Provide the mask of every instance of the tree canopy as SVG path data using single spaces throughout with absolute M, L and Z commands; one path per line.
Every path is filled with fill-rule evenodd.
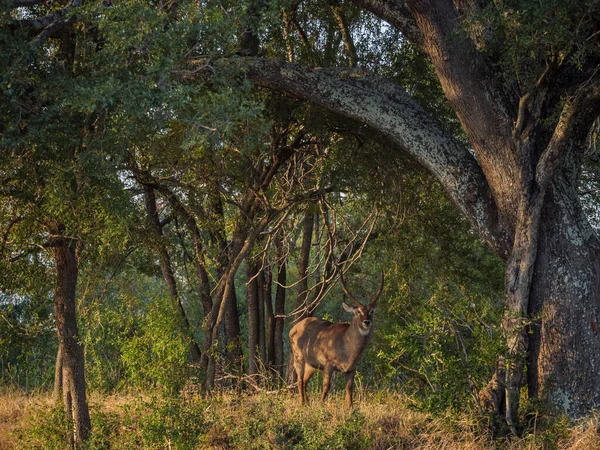
M 597 369 L 600 278 L 598 117 L 600 113 L 600 4 L 596 1 L 363 0 L 302 2 L 154 1 L 67 1 L 12 0 L 0 6 L 0 266 L 0 319 L 10 327 L 0 333 L 0 349 L 15 381 L 33 353 L 58 353 L 55 389 L 75 427 L 71 440 L 86 440 L 90 430 L 85 385 L 114 390 L 126 377 L 140 388 L 159 383 L 176 392 L 193 373 L 204 390 L 235 382 L 257 387 L 261 373 L 274 382 L 285 377 L 285 332 L 295 318 L 317 313 L 338 320 L 340 313 L 338 276 L 347 272 L 355 289 L 368 293 L 381 271 L 386 274 L 381 331 L 364 365 L 383 382 L 417 390 L 431 407 L 470 401 L 502 418 L 516 434 L 521 387 L 556 410 L 576 419 L 600 406 L 600 376 Z

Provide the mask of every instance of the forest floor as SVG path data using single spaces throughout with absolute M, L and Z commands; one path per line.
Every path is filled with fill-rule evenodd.
M 545 426 L 535 423 L 520 438 L 491 439 L 484 423 L 469 414 L 442 414 L 438 416 L 406 408 L 410 401 L 406 396 L 386 391 L 374 393 L 358 392 L 354 411 L 344 409 L 341 393 L 334 394 L 323 404 L 317 400 L 309 407 L 299 406 L 297 397 L 289 393 L 273 393 L 245 394 L 223 393 L 209 399 L 192 396 L 188 398 L 125 394 L 102 396 L 94 393 L 89 400 L 93 426 L 92 438 L 86 448 L 93 449 L 361 449 L 505 449 L 509 450 L 532 449 L 558 449 L 589 450 L 600 449 L 599 420 L 598 416 L 574 424 L 559 418 Z M 0 390 L 0 450 L 33 449 L 65 449 L 66 424 L 60 409 L 54 408 L 50 394 L 27 395 L 14 390 Z

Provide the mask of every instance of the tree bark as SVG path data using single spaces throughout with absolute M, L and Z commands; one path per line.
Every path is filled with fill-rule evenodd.
M 59 338 L 59 345 L 62 349 L 62 360 L 63 404 L 66 413 L 73 425 L 72 439 L 75 447 L 83 446 L 90 434 L 91 424 L 86 394 L 86 387 L 83 348 L 79 341 L 76 305 L 76 292 L 78 273 L 76 250 L 76 241 L 65 238 L 58 238 L 53 245 L 53 252 L 56 270 L 55 302 L 54 307 L 56 322 Z M 63 226 L 59 226 L 56 234 L 59 235 Z
M 342 10 L 341 6 L 332 4 L 331 3 L 330 7 L 343 39 L 345 49 L 349 59 L 349 67 L 356 67 L 358 60 L 356 50 L 353 39 L 350 32 L 345 16 Z
M 575 188 L 581 164 L 581 145 L 593 120 L 599 115 L 600 99 L 596 75 L 565 98 L 563 85 L 552 85 L 552 76 L 543 75 L 533 89 L 519 97 L 491 69 L 486 57 L 460 28 L 460 16 L 451 0 L 408 0 L 406 4 L 422 35 L 422 48 L 429 54 L 443 89 L 469 138 L 476 157 L 468 149 L 449 137 L 398 87 L 360 71 L 304 68 L 285 63 L 255 59 L 248 59 L 248 76 L 255 84 L 275 89 L 322 106 L 372 127 L 393 142 L 399 150 L 412 156 L 436 176 L 452 200 L 494 252 L 507 262 L 506 281 L 507 314 L 504 323 L 510 350 L 506 364 L 506 379 L 494 384 L 508 388 L 508 410 L 515 411 L 522 380 L 521 360 L 528 363 L 527 372 L 530 395 L 549 399 L 556 408 L 574 418 L 600 406 L 600 384 L 593 369 L 598 363 L 598 293 L 600 281 L 597 237 L 581 211 Z M 377 12 L 382 4 L 391 5 L 393 0 L 354 0 Z M 553 114 L 563 106 L 563 114 L 557 119 Z M 525 327 L 532 319 L 532 336 Z
M 147 184 L 143 184 L 145 203 L 146 209 L 151 227 L 153 243 L 154 248 L 158 257 L 162 275 L 166 285 L 170 301 L 179 314 L 180 329 L 183 334 L 189 341 L 189 360 L 195 362 L 199 362 L 201 358 L 202 353 L 197 343 L 193 337 L 190 323 L 180 298 L 174 273 L 169 254 L 165 244 L 160 220 L 157 209 L 156 198 L 154 188 Z
M 257 300 L 258 312 L 258 339 L 259 357 L 261 368 L 265 368 L 266 356 L 266 335 L 265 328 L 266 322 L 265 318 L 266 314 L 265 283 L 265 278 L 264 269 L 262 266 L 262 260 L 257 263 L 257 288 L 258 296 Z
M 285 311 L 286 291 L 285 287 L 287 280 L 287 260 L 283 254 L 283 247 L 281 243 L 278 247 L 278 262 L 277 284 L 275 298 L 275 304 L 274 319 L 275 323 L 274 328 L 274 367 L 282 380 L 284 376 L 284 347 L 283 343 L 284 329 L 284 319 Z
M 224 319 L 225 338 L 227 342 L 226 350 L 229 368 L 235 374 L 243 374 L 242 347 L 240 323 L 235 286 L 235 280 L 231 280 L 232 286 L 229 292 L 229 296 L 226 300 Z M 227 269 L 231 262 L 232 262 L 224 227 L 225 221 L 224 213 L 220 195 L 217 188 L 215 188 L 210 203 L 210 215 L 214 218 L 211 233 L 212 239 L 217 251 L 217 274 L 220 280 L 227 273 Z
M 248 350 L 249 358 L 248 374 L 252 376 L 257 374 L 259 371 L 259 309 L 258 303 L 259 299 L 257 275 L 257 269 L 255 263 L 251 260 L 247 260 L 247 292 L 248 314 Z
M 53 402 L 58 405 L 62 397 L 63 385 L 62 373 L 63 369 L 63 348 L 60 341 L 60 336 L 59 340 L 55 365 L 54 385 L 53 390 Z
M 402 157 L 408 154 L 437 177 L 446 192 L 473 227 L 495 252 L 505 260 L 509 255 L 513 238 L 511 228 L 502 228 L 497 205 L 481 167 L 469 149 L 444 132 L 438 125 L 403 89 L 391 82 L 383 80 L 359 70 L 347 70 L 304 68 L 291 64 L 273 60 L 248 58 L 246 62 L 248 67 L 247 75 L 255 84 L 284 92 L 293 97 L 304 99 L 372 127 L 396 145 L 389 150 L 397 153 Z
M 298 264 L 298 269 L 299 281 L 297 291 L 297 297 L 296 304 L 297 308 L 306 307 L 300 316 L 296 320 L 301 320 L 309 315 L 307 300 L 309 288 L 308 272 L 314 227 L 314 211 L 308 210 L 305 215 L 303 226 L 302 242 L 300 252 L 300 258 Z
M 560 412 L 574 418 L 584 416 L 600 406 L 600 259 L 600 243 L 598 236 L 590 226 L 579 204 L 576 188 L 570 180 L 563 174 L 555 178 L 549 189 L 544 207 L 540 230 L 540 241 L 528 312 L 533 321 L 529 343 L 527 381 L 530 397 L 546 400 Z
M 265 280 L 264 285 L 264 298 L 266 322 L 266 355 L 265 360 L 271 373 L 274 369 L 275 361 L 275 343 L 274 339 L 275 335 L 275 323 L 272 293 L 272 276 L 271 265 L 264 268 L 264 276 Z
M 192 242 L 193 250 L 193 265 L 196 272 L 198 287 L 198 293 L 202 305 L 203 321 L 206 319 L 212 308 L 212 299 L 210 288 L 209 275 L 205 259 L 205 249 L 196 220 L 171 189 L 164 185 L 158 183 L 154 180 L 157 189 L 169 202 L 175 213 L 182 218 L 185 224 Z M 206 371 L 208 364 L 208 356 L 205 351 L 200 351 L 199 346 L 194 338 L 191 343 L 190 354 L 191 361 L 199 361 L 201 370 Z M 172 276 L 172 270 L 169 270 L 170 263 L 167 263 L 163 275 L 163 279 L 166 273 L 169 280 L 168 284 L 172 290 L 171 295 L 176 294 L 178 299 L 177 289 L 174 278 Z M 161 237 L 160 221 L 158 221 L 158 229 L 156 229 L 158 216 L 156 209 L 156 205 L 147 205 L 154 216 L 153 220 L 155 231 Z M 168 253 L 165 248 L 159 250 L 168 261 Z M 197 352 L 200 352 L 200 357 L 198 358 Z

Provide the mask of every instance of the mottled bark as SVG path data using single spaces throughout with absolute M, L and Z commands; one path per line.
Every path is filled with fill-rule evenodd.
M 78 273 L 76 250 L 76 241 L 65 238 L 57 238 L 52 246 L 56 272 L 55 300 L 54 309 L 56 322 L 62 354 L 62 376 L 63 404 L 66 414 L 72 422 L 73 427 L 72 440 L 76 447 L 82 446 L 88 438 L 91 430 L 91 424 L 86 394 L 86 387 L 83 348 L 79 341 L 76 305 L 76 292 Z M 60 235 L 60 225 L 55 234 Z
M 575 185 L 563 173 L 554 179 L 549 189 L 543 211 L 540 229 L 539 248 L 533 280 L 528 312 L 533 321 L 529 343 L 527 381 L 530 397 L 547 400 L 561 412 L 570 417 L 582 417 L 600 405 L 600 242 L 596 233 L 591 228 L 579 204 Z
M 501 228 L 496 203 L 480 165 L 469 150 L 442 130 L 438 125 L 406 92 L 394 83 L 381 79 L 359 70 L 341 70 L 306 68 L 278 61 L 249 58 L 247 62 L 249 78 L 256 84 L 284 92 L 294 97 L 301 98 L 322 106 L 332 111 L 369 125 L 395 144 L 388 149 L 401 155 L 408 154 L 436 176 L 451 199 L 493 250 L 503 258 L 507 258 L 512 246 L 512 229 Z

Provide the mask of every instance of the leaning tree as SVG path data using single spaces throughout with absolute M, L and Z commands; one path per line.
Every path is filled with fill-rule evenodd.
M 443 130 L 405 90 L 390 80 L 360 69 L 316 68 L 265 58 L 246 58 L 247 76 L 257 85 L 274 89 L 313 103 L 372 127 L 391 142 L 389 151 L 410 156 L 435 175 L 455 204 L 493 251 L 505 261 L 505 294 L 506 310 L 503 322 L 508 348 L 483 396 L 498 413 L 502 412 L 513 430 L 521 386 L 527 384 L 530 397 L 542 398 L 570 417 L 579 417 L 600 406 L 600 241 L 583 211 L 578 190 L 586 154 L 588 134 L 600 112 L 600 5 L 597 1 L 545 2 L 468 0 L 352 0 L 357 5 L 374 14 L 402 33 L 398 46 L 410 43 L 428 56 L 445 95 L 469 140 L 467 146 Z

